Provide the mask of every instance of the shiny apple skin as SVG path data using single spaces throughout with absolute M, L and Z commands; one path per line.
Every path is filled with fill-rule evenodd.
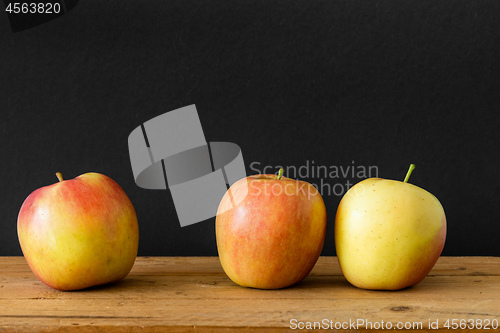
M 264 289 L 278 289 L 293 285 L 305 278 L 311 271 L 321 253 L 325 240 L 327 225 L 326 209 L 321 195 L 314 186 L 306 182 L 285 178 L 277 179 L 277 175 L 258 175 L 245 178 L 235 183 L 224 196 L 219 206 L 219 212 L 216 218 L 216 235 L 218 252 L 222 267 L 231 280 L 241 286 Z M 233 207 L 232 202 L 241 202 Z
M 382 290 L 398 290 L 418 284 L 427 276 L 439 258 L 444 247 L 446 236 L 446 218 L 444 210 L 438 199 L 426 190 L 409 183 L 378 178 L 371 178 L 360 182 L 354 186 L 344 195 L 337 209 L 335 224 L 335 240 L 337 256 L 344 276 L 354 286 L 365 289 Z
M 139 229 L 135 210 L 130 200 L 121 187 L 109 177 L 96 173 L 87 173 L 73 179 L 63 181 L 37 189 L 28 196 L 20 210 L 17 223 L 19 240 L 25 258 L 33 273 L 43 282 L 54 289 L 63 290 L 76 290 L 122 280 L 129 273 L 136 259 L 139 239 Z

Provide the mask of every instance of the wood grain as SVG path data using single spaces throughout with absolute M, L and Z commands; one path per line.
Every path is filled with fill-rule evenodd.
M 0 332 L 64 332 L 68 331 L 89 332 L 238 332 L 301 331 L 292 329 L 291 319 L 304 324 L 325 321 L 332 325 L 365 320 L 365 325 L 349 326 L 350 330 L 371 328 L 375 331 L 376 326 L 391 323 L 394 329 L 398 323 L 421 323 L 414 331 L 425 331 L 429 329 L 429 321 L 439 321 L 439 331 L 449 330 L 443 326 L 448 319 L 500 320 L 500 257 L 442 257 L 426 278 L 418 286 L 395 292 L 361 290 L 350 285 L 343 276 L 336 257 L 321 257 L 310 275 L 296 286 L 280 290 L 261 290 L 239 287 L 226 277 L 217 257 L 140 257 L 128 277 L 120 283 L 71 292 L 60 292 L 46 286 L 33 275 L 23 257 L 0 257 Z

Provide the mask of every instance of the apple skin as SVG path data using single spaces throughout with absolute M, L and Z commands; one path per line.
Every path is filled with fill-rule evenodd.
M 225 272 L 232 281 L 241 286 L 263 289 L 277 289 L 290 286 L 302 280 L 310 273 L 321 253 L 325 240 L 327 224 L 326 210 L 322 197 L 314 186 L 306 182 L 283 177 L 277 180 L 277 175 L 257 175 L 238 180 L 226 193 L 220 203 L 216 220 L 216 238 L 220 262 Z M 232 208 L 231 197 L 239 204 Z
M 138 222 L 133 205 L 121 187 L 109 177 L 96 173 L 87 173 L 73 179 L 61 181 L 38 189 L 31 193 L 24 202 L 19 212 L 17 225 L 19 241 L 25 258 L 33 273 L 43 282 L 54 289 L 63 290 L 77 290 L 122 280 L 131 270 L 137 255 L 139 237 Z
M 438 259 L 443 249 L 446 237 L 446 218 L 442 205 L 435 196 L 423 189 L 408 183 L 377 178 L 371 178 L 360 182 L 351 188 L 342 199 L 337 210 L 335 222 L 335 241 L 337 254 L 342 271 L 347 280 L 354 286 L 365 289 L 384 290 L 398 290 L 415 285 L 425 278 Z

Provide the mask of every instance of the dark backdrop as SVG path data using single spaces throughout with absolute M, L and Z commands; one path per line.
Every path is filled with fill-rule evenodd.
M 119 182 L 135 205 L 140 225 L 140 255 L 217 255 L 213 219 L 181 229 L 169 191 L 143 190 L 135 185 L 129 161 L 127 141 L 130 131 L 148 119 L 179 107 L 196 103 L 207 140 L 235 142 L 241 147 L 249 175 L 252 161 L 264 166 L 301 166 L 312 160 L 316 165 L 377 166 L 380 178 L 403 179 L 410 162 L 418 165 L 410 181 L 436 195 L 444 206 L 448 221 L 448 236 L 443 255 L 500 255 L 497 239 L 500 211 L 498 157 L 500 114 L 500 1 L 411 1 L 303 0 L 211 1 L 188 0 L 106 1 L 81 1 L 70 13 L 32 29 L 12 34 L 6 15 L 0 14 L 0 79 L 1 141 L 0 255 L 21 255 L 16 232 L 17 214 L 22 203 L 32 190 L 57 181 L 54 173 L 61 170 L 67 179 L 91 171 L 104 173 Z M 329 216 L 329 229 L 323 255 L 334 255 L 333 222 L 340 195 L 324 196 Z

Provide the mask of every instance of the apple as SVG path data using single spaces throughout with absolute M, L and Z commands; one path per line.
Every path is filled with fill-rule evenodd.
M 241 286 L 264 289 L 277 289 L 290 286 L 302 280 L 310 273 L 322 251 L 325 239 L 327 224 L 326 209 L 321 195 L 314 186 L 306 182 L 283 177 L 281 168 L 278 175 L 256 175 L 241 179 L 232 185 L 221 200 L 216 217 L 216 238 L 218 252 L 221 264 L 225 272 L 232 281 Z M 232 202 L 239 202 L 234 208 Z
M 365 289 L 382 290 L 398 290 L 415 285 L 425 278 L 439 258 L 444 246 L 446 235 L 446 218 L 442 205 L 435 196 L 423 189 L 407 182 L 415 166 L 412 164 L 403 182 L 378 178 L 369 178 L 358 183 L 345 194 L 340 203 L 335 217 L 335 240 L 336 250 L 341 269 L 347 280 L 354 286 Z
M 133 205 L 122 188 L 109 177 L 96 173 L 87 173 L 70 180 L 64 180 L 58 171 L 57 175 L 59 182 L 36 190 L 27 197 L 20 210 L 17 225 L 19 242 L 26 261 L 33 272 L 42 282 L 55 289 L 62 290 L 77 290 L 118 281 L 126 277 L 133 265 L 137 255 L 139 235 L 137 218 Z

